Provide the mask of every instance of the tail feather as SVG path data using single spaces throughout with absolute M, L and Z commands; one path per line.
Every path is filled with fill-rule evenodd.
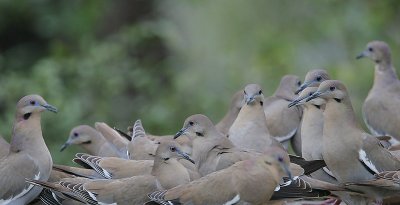
M 53 165 L 53 169 L 59 171 L 76 176 L 81 177 L 89 178 L 94 179 L 102 179 L 105 177 L 103 176 L 90 167 L 88 168 L 90 169 L 76 167 L 72 167 L 61 165 Z
M 61 181 L 60 184 L 59 184 L 36 180 L 30 179 L 25 179 L 27 183 L 33 184 L 33 185 L 42 187 L 49 191 L 50 192 L 42 192 L 41 196 L 41 201 L 46 204 L 53 205 L 57 205 L 57 201 L 60 205 L 62 200 L 58 200 L 61 198 L 70 199 L 83 203 L 87 203 L 83 201 L 85 200 L 80 199 L 75 193 L 69 190 L 65 189 L 62 188 Z M 97 201 L 96 203 L 93 203 L 93 205 L 97 205 Z M 55 197 L 59 196 L 59 198 Z
M 99 165 L 101 160 L 102 160 L 102 157 L 94 156 L 87 154 L 81 153 L 77 153 L 74 158 L 73 161 L 82 166 L 86 168 L 92 169 L 96 171 L 98 174 L 107 179 L 111 179 L 112 177 L 111 173 L 110 173 L 105 170 Z
M 164 198 L 165 194 L 167 191 L 165 190 L 163 191 L 156 191 L 149 194 L 148 195 L 149 198 L 151 202 L 154 202 L 160 205 L 178 205 L 181 203 L 174 203 L 171 201 L 166 201 Z M 148 202 L 146 204 L 150 205 L 152 203 Z
M 43 190 L 39 196 L 39 198 L 44 204 L 49 205 L 62 205 L 62 199 L 60 198 L 55 194 L 49 190 L 47 189 L 43 189 Z
M 138 119 L 134 124 L 133 128 L 132 139 L 136 138 L 137 137 L 144 137 L 146 136 L 145 131 L 143 127 L 140 119 Z
M 296 179 L 292 180 L 286 179 L 286 181 L 291 181 L 291 183 L 289 184 L 285 183 L 285 185 L 280 187 L 279 191 L 274 192 L 274 193 L 271 199 L 293 198 L 316 198 L 326 196 L 327 196 L 331 193 L 329 191 L 317 189 L 313 189 L 309 183 L 298 177 Z

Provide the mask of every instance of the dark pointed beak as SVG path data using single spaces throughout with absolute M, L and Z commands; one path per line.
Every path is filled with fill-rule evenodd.
M 44 107 L 46 110 L 56 113 L 58 112 L 58 109 L 55 107 L 49 104 L 46 104 L 41 106 Z
M 312 83 L 315 81 L 307 81 L 309 82 L 304 82 L 300 87 L 298 90 L 296 90 L 295 94 L 297 95 L 298 94 L 306 88 Z
M 67 142 L 65 143 L 61 146 L 60 151 L 61 152 L 67 148 L 70 144 Z
M 180 155 L 180 156 L 194 164 L 195 164 L 194 160 L 186 153 L 185 153 L 178 149 L 176 149 L 177 154 Z
M 309 95 L 306 99 L 306 103 L 307 102 L 318 97 L 322 95 L 322 92 L 319 92 L 318 91 L 314 92 L 310 97 Z
M 366 55 L 364 51 L 355 57 L 357 58 L 355 59 L 360 59 L 366 57 Z
M 296 99 L 297 100 L 295 100 L 288 104 L 288 108 L 292 107 L 293 106 L 298 105 L 296 104 L 300 101 Z
M 189 127 L 190 126 L 185 126 L 187 127 L 184 127 L 175 134 L 174 139 L 175 139 L 184 134 Z
M 254 101 L 255 100 L 254 96 L 245 96 L 245 103 L 248 105 Z
M 280 164 L 282 168 L 290 180 L 293 180 L 293 177 L 288 165 L 282 162 Z
M 309 97 L 310 96 L 302 96 L 304 97 L 299 97 L 293 101 L 289 104 L 288 105 L 289 108 L 296 105 L 300 104 L 303 100 Z

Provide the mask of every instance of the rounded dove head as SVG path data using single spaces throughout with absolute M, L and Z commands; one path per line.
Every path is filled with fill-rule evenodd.
M 306 75 L 305 80 L 304 82 L 296 92 L 296 94 L 300 93 L 303 90 L 308 87 L 317 87 L 321 84 L 320 83 L 326 80 L 330 80 L 330 77 L 326 70 L 322 69 L 316 69 L 309 71 Z
M 201 114 L 196 114 L 187 118 L 184 123 L 183 128 L 175 135 L 175 139 L 182 135 L 186 135 L 190 138 L 193 139 L 197 137 L 203 137 L 207 136 L 208 131 L 213 130 L 215 130 L 215 127 L 211 120 L 206 116 Z
M 322 69 L 315 69 L 310 71 L 306 74 L 305 81 L 306 82 L 311 82 L 313 83 L 307 86 L 308 87 L 318 87 L 320 83 L 326 80 L 330 80 L 330 77 L 326 70 Z
M 299 95 L 299 99 L 303 99 L 301 101 L 301 103 L 306 103 L 316 105 L 322 105 L 326 103 L 326 101 L 324 99 L 320 98 L 313 99 L 307 102 L 306 101 L 305 99 L 313 95 L 318 89 L 318 87 L 307 87 L 309 88 L 305 88 Z
M 318 90 L 311 96 L 322 98 L 328 101 L 328 100 L 335 99 L 336 101 L 340 101 L 346 98 L 348 94 L 345 86 L 341 81 L 335 80 L 329 80 L 322 82 L 318 88 Z
M 195 162 L 190 158 L 190 157 L 188 154 L 183 152 L 180 145 L 177 142 L 170 140 L 169 141 L 165 141 L 161 142 L 156 151 L 155 156 L 167 161 L 172 158 L 183 158 L 193 163 Z
M 244 99 L 246 104 L 249 105 L 251 104 L 252 105 L 260 103 L 262 106 L 264 99 L 264 98 L 261 86 L 257 84 L 249 84 L 245 86 L 244 91 Z
M 367 57 L 374 61 L 374 62 L 378 64 L 383 63 L 391 64 L 391 54 L 390 47 L 385 42 L 381 41 L 372 41 L 367 44 L 366 48 L 362 53 L 357 56 L 357 59 L 364 58 L 362 57 Z
M 272 165 L 276 166 L 280 172 L 281 176 L 288 176 L 289 178 L 293 178 L 289 169 L 290 163 L 290 159 L 288 154 L 287 151 L 279 147 L 270 147 L 263 152 L 264 155 L 260 158 L 267 166 Z
M 41 96 L 37 95 L 27 95 L 20 99 L 17 104 L 17 114 L 20 115 L 25 115 L 29 118 L 28 114 L 29 115 L 35 113 L 39 113 L 45 111 L 57 112 L 57 109 L 53 106 L 48 104 Z
M 282 77 L 280 83 L 279 88 L 282 88 L 291 92 L 291 93 L 295 93 L 300 87 L 302 83 L 299 77 L 294 75 L 286 75 Z
M 100 133 L 99 133 L 93 128 L 87 125 L 81 125 L 74 127 L 70 132 L 69 136 L 67 140 L 62 146 L 60 151 L 62 151 L 68 147 L 69 146 L 73 144 L 77 145 L 82 144 L 89 144 L 94 138 L 99 137 Z

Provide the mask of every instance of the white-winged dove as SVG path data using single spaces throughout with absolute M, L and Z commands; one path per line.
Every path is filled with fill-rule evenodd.
M 308 87 L 318 87 L 322 81 L 329 80 L 331 79 L 329 75 L 326 70 L 322 69 L 314 69 L 312 70 L 311 70 L 306 74 L 305 79 L 303 83 L 300 87 L 295 93 L 298 94 L 303 90 Z
M 296 76 L 292 75 L 286 75 L 282 77 L 282 78 L 278 87 L 273 95 L 269 97 L 265 98 L 263 107 L 264 107 L 267 128 L 271 136 L 272 136 L 284 145 L 287 150 L 290 139 L 294 137 L 300 126 L 300 124 L 302 113 L 301 107 L 294 107 L 288 108 L 289 103 L 297 97 L 295 93 L 298 88 L 300 87 L 301 83 L 300 79 Z M 301 142 L 300 144 L 293 146 L 301 146 Z
M 60 151 L 62 151 L 71 145 L 78 145 L 84 149 L 86 153 L 93 155 L 107 157 L 119 157 L 119 155 L 113 146 L 105 139 L 103 135 L 93 128 L 87 125 L 81 125 L 73 128 L 70 132 L 68 139 L 62 146 Z
M 245 103 L 242 107 L 236 119 L 232 125 L 229 131 L 229 138 L 236 147 L 243 149 L 250 149 L 254 150 L 258 152 L 263 152 L 267 147 L 274 146 L 281 146 L 279 142 L 271 136 L 266 125 L 267 124 L 266 119 L 264 112 L 264 98 L 261 87 L 257 84 L 249 84 L 245 86 L 244 93 Z
M 289 160 L 284 150 L 281 150 L 283 154 L 276 152 L 274 156 L 266 155 L 238 162 L 229 167 L 210 174 L 188 184 L 184 184 L 168 190 L 152 192 L 148 197 L 154 202 L 165 205 L 178 204 L 186 204 L 201 205 L 206 204 L 210 205 L 243 203 L 254 204 L 267 204 L 283 176 L 291 175 L 288 168 Z
M 297 105 L 303 105 L 303 116 L 301 128 L 302 136 L 302 156 L 307 160 L 323 160 L 323 148 L 322 144 L 323 136 L 323 110 L 322 110 L 326 103 L 324 99 L 320 98 L 313 99 L 307 102 L 306 103 L 306 99 L 319 89 L 316 87 L 307 87 L 300 93 L 299 97 L 290 104 L 290 106 Z M 324 168 L 324 170 L 319 170 L 311 174 L 312 177 L 318 179 L 329 182 L 334 183 L 338 183 L 336 179 L 333 177 L 328 169 Z
M 364 132 L 360 127 L 356 119 L 346 87 L 340 81 L 334 80 L 328 80 L 321 83 L 318 89 L 314 94 L 307 98 L 307 100 L 318 98 L 324 99 L 326 103 L 324 112 L 323 145 L 323 158 L 327 165 L 339 182 L 346 183 L 350 182 L 353 183 L 369 180 L 374 178 L 374 174 L 385 171 L 400 170 L 400 162 L 394 157 L 380 143 L 378 139 Z M 377 199 L 379 202 L 385 195 L 385 191 L 377 187 L 363 187 L 360 186 L 351 188 L 353 189 L 365 192 L 369 197 Z
M 400 82 L 391 61 L 391 54 L 389 46 L 385 42 L 379 41 L 372 41 L 367 44 L 366 48 L 357 58 L 367 57 L 375 62 L 375 72 L 374 83 L 362 107 L 362 111 L 365 123 L 373 135 L 386 135 L 394 137 L 393 138 L 390 143 L 395 144 L 399 143 L 400 137 L 400 126 L 397 125 L 400 123 Z
M 146 194 L 159 190 L 172 188 L 178 185 L 184 184 L 189 182 L 189 174 L 186 169 L 179 163 L 177 159 L 182 157 L 191 160 L 189 156 L 182 152 L 179 148 L 180 146 L 176 142 L 171 141 L 161 143 L 157 150 L 151 175 L 144 175 L 121 179 L 113 180 L 98 180 L 70 182 L 51 183 L 35 180 L 28 180 L 30 183 L 48 188 L 53 191 L 64 192 L 64 194 L 72 195 L 89 204 L 117 204 L 121 205 L 136 204 L 142 204 L 148 201 Z
M 28 203 L 38 196 L 42 189 L 25 183 L 25 178 L 28 178 L 45 181 L 49 178 L 52 167 L 52 158 L 43 138 L 41 127 L 41 113 L 46 110 L 53 112 L 57 112 L 56 108 L 50 105 L 39 95 L 28 95 L 19 100 L 17 107 L 10 146 L 9 154 L 0 159 L 0 204 L 24 205 Z
M 239 161 L 253 157 L 258 154 L 236 148 L 228 138 L 222 135 L 215 127 L 209 118 L 201 114 L 196 114 L 188 117 L 185 121 L 183 127 L 175 136 L 175 138 L 185 135 L 191 139 L 193 145 L 192 150 L 192 156 L 198 169 L 200 174 L 204 176 L 208 174 L 228 167 Z
M 191 139 L 193 144 L 192 158 L 193 158 L 198 168 L 200 174 L 204 176 L 211 173 L 228 167 L 239 161 L 257 157 L 262 155 L 266 152 L 268 152 L 270 148 L 278 147 L 283 148 L 280 146 L 265 147 L 262 153 L 256 152 L 252 150 L 245 150 L 235 147 L 230 140 L 221 134 L 215 127 L 209 118 L 201 114 L 196 114 L 188 117 L 185 121 L 183 127 L 174 137 L 179 139 L 180 136 L 185 135 Z M 324 166 L 324 163 L 319 162 L 304 162 L 304 158 L 297 161 L 303 163 L 301 166 L 309 173 Z
M 63 167 L 59 169 L 61 169 L 74 174 L 78 176 L 82 176 L 86 177 L 93 178 L 92 176 L 97 176 L 92 173 L 85 170 L 93 170 L 104 179 L 120 179 L 135 176 L 150 174 L 153 168 L 154 160 L 131 160 L 114 157 L 101 157 L 89 155 L 88 154 L 78 153 L 73 161 L 87 169 L 79 170 L 74 167 Z M 196 167 L 193 163 L 184 158 L 178 160 L 188 171 L 190 175 L 190 180 L 196 179 L 200 177 Z M 169 143 L 168 141 L 164 141 L 161 143 Z

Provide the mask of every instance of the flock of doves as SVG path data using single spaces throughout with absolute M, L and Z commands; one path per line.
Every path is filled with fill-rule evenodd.
M 362 107 L 364 122 L 372 134 L 365 132 L 356 118 L 346 86 L 340 80 L 332 80 L 324 69 L 309 70 L 302 84 L 297 76 L 289 75 L 283 77 L 274 95 L 264 98 L 260 84 L 249 84 L 235 94 L 225 117 L 215 125 L 207 116 L 200 114 L 191 115 L 184 121 L 182 129 L 174 135 L 157 136 L 146 133 L 139 119 L 125 132 L 98 121 L 94 127 L 83 125 L 73 128 L 61 151 L 72 145 L 79 145 L 86 153 L 76 153 L 73 161 L 80 166 L 74 167 L 54 164 L 43 137 L 41 127 L 41 114 L 45 111 L 57 112 L 57 108 L 47 103 L 40 95 L 27 95 L 17 102 L 14 126 L 10 144 L 0 137 L 0 204 L 21 205 L 31 204 L 62 205 L 88 204 L 93 205 L 157 205 L 184 205 L 283 204 L 345 204 L 349 205 L 368 204 L 399 204 L 400 182 L 400 83 L 391 61 L 390 48 L 384 41 L 371 41 L 357 58 L 369 57 L 375 64 L 374 83 Z M 289 143 L 296 155 L 289 155 L 287 151 Z

